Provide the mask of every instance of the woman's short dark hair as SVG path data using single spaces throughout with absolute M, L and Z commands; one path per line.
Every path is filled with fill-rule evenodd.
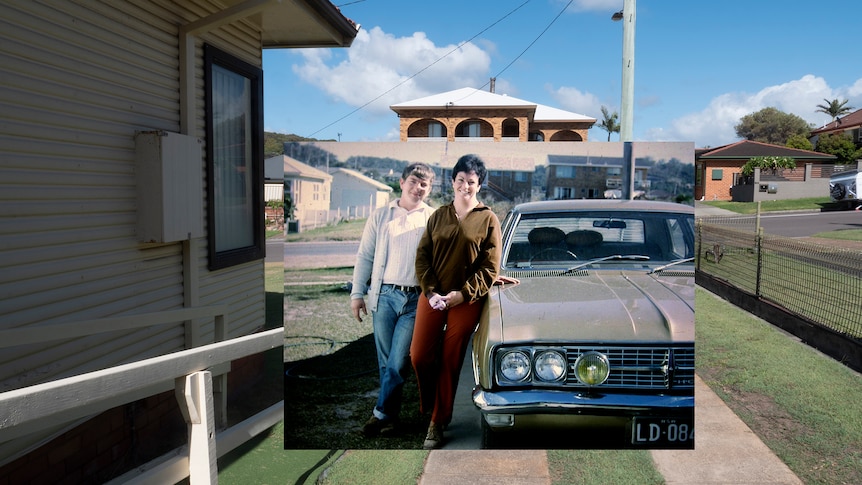
M 484 162 L 475 154 L 466 154 L 459 158 L 452 171 L 452 180 L 454 181 L 458 173 L 463 172 L 467 173 L 471 172 L 475 172 L 479 180 L 478 179 L 480 185 L 484 183 L 487 172 Z

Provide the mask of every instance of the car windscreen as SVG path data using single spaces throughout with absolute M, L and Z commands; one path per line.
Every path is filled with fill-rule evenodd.
M 694 218 L 692 214 L 661 212 L 633 211 L 580 211 L 531 214 L 524 214 L 507 227 L 505 237 L 506 249 L 504 267 L 521 267 L 559 264 L 565 266 L 573 261 L 589 260 L 615 255 L 639 255 L 647 257 L 649 262 L 660 264 L 694 256 L 693 239 Z

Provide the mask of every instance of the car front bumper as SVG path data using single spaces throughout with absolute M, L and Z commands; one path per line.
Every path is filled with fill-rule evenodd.
M 484 415 L 493 414 L 505 414 L 530 416 L 548 416 L 555 425 L 564 425 L 567 420 L 574 425 L 592 421 L 602 421 L 606 419 L 627 421 L 635 417 L 659 416 L 664 417 L 693 417 L 694 405 L 694 395 L 651 395 L 585 392 L 574 390 L 504 390 L 491 392 L 477 387 L 473 391 L 472 395 L 474 403 Z M 516 419 L 509 427 L 517 425 Z

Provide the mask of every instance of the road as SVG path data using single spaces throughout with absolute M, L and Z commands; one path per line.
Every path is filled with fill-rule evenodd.
M 838 212 L 802 212 L 775 214 L 768 214 L 761 215 L 761 225 L 766 233 L 776 235 L 790 237 L 806 237 L 823 232 L 851 229 L 862 229 L 862 211 L 840 211 Z M 741 217 L 738 219 L 754 219 L 755 215 L 747 217 Z
M 327 241 L 325 242 L 304 242 L 284 243 L 283 253 L 284 257 L 283 261 L 286 268 L 298 269 L 354 266 L 359 244 L 359 241 Z

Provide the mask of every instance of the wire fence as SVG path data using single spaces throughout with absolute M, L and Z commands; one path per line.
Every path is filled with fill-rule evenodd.
M 775 304 L 810 321 L 862 342 L 862 251 L 835 248 L 785 237 L 764 234 L 757 229 L 754 218 L 715 217 L 697 219 L 697 269 L 759 298 Z

